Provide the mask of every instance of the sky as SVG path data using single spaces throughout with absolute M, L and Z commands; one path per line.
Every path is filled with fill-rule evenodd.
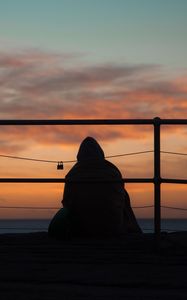
M 138 118 L 186 118 L 187 104 L 187 35 L 186 0 L 42 0 L 5 0 L 0 0 L 0 119 L 51 119 Z M 92 126 L 82 127 L 26 127 L 0 127 L 0 154 L 33 157 L 40 159 L 76 160 L 76 155 L 80 142 L 85 136 L 90 135 L 98 139 L 104 149 L 106 155 L 112 155 L 153 149 L 152 126 L 126 126 L 96 127 Z M 0 206 L 28 205 L 33 206 L 60 206 L 64 185 L 52 184 L 35 185 L 1 184 Z M 54 164 L 31 163 L 11 160 L 1 158 L 1 177 L 64 177 L 72 165 L 68 163 L 63 171 L 57 171 Z M 125 177 L 153 177 L 152 154 L 110 160 L 119 167 Z M 162 150 L 187 153 L 186 135 L 187 131 L 185 126 L 162 126 L 161 141 Z M 169 177 L 186 178 L 187 162 L 185 157 L 162 155 L 162 176 Z M 186 187 L 167 184 L 162 187 L 162 205 L 187 207 L 186 200 Z M 130 194 L 133 206 L 153 204 L 153 185 L 128 184 L 127 188 Z M 55 211 L 28 211 L 0 209 L 0 218 L 51 217 Z M 163 217 L 186 217 L 185 213 L 162 210 Z M 153 217 L 153 210 L 136 211 L 137 217 Z

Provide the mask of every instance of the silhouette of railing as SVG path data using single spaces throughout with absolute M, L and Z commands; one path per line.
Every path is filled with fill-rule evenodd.
M 160 125 L 187 125 L 187 119 L 161 119 L 157 117 L 153 119 L 91 119 L 85 120 L 87 119 L 65 120 L 0 120 L 0 126 L 21 126 L 30 125 L 34 126 L 55 125 L 71 126 L 72 125 L 128 125 L 153 125 L 154 133 L 154 178 L 123 178 L 124 183 L 154 183 L 154 232 L 157 239 L 159 239 L 161 227 L 161 184 L 166 183 L 187 184 L 187 179 L 183 179 L 163 178 L 161 176 L 160 153 L 161 153 L 160 146 Z M 65 178 L 0 178 L 0 183 L 65 183 Z

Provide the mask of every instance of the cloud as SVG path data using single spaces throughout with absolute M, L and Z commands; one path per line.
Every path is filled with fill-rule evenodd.
M 57 119 L 82 118 L 86 119 L 95 118 L 152 118 L 156 116 L 163 118 L 186 118 L 187 100 L 187 77 L 184 76 L 175 78 L 166 77 L 161 67 L 156 65 L 118 65 L 114 64 L 92 65 L 86 65 L 79 57 L 74 54 L 68 54 L 64 55 L 33 50 L 14 53 L 0 53 L 0 119 L 29 119 L 53 118 Z M 44 144 L 59 143 L 62 141 L 72 143 L 78 141 L 87 134 L 88 128 L 83 127 L 75 127 L 56 127 L 55 129 L 50 127 L 45 127 L 45 135 L 42 127 L 25 127 L 21 130 L 17 128 L 8 127 L 0 128 L 1 136 L 5 148 L 8 147 L 10 139 L 24 140 L 28 138 Z M 135 130 L 133 126 L 124 127 L 120 126 L 113 126 L 109 130 L 104 127 L 99 129 L 92 126 L 89 130 L 89 134 L 106 140 L 120 138 L 145 138 L 150 136 L 150 127 L 140 127 Z M 12 142 L 12 147 L 16 147 L 16 144 Z
M 173 178 L 186 179 L 187 175 L 187 171 L 186 173 L 187 167 L 187 161 L 186 157 L 182 156 L 176 156 L 164 154 L 162 154 L 162 176 L 166 178 Z

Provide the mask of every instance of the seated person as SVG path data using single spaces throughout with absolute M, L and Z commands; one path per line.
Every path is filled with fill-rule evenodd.
M 130 205 L 130 199 L 122 181 L 122 175 L 116 166 L 109 161 L 105 160 L 104 153 L 102 149 L 95 139 L 91 137 L 87 137 L 81 144 L 77 156 L 77 162 L 72 168 L 66 176 L 66 180 L 62 202 L 63 208 L 55 215 L 50 224 L 48 230 L 49 236 L 53 237 L 62 238 L 70 234 L 72 236 L 85 236 L 89 237 L 94 236 L 115 236 L 127 233 L 140 233 L 141 231 Z

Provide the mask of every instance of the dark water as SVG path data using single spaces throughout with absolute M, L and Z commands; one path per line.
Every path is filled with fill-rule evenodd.
M 164 231 L 168 232 L 181 231 L 187 231 L 187 219 L 162 219 L 161 224 L 161 230 Z M 138 222 L 144 233 L 154 232 L 154 220 L 152 219 L 139 219 Z
M 31 219 L 33 220 L 27 219 L 23 220 L 19 219 L 20 220 L 0 220 L 0 234 L 5 233 L 24 233 L 42 231 L 47 231 L 48 226 L 51 220 L 47 219 Z M 187 219 L 163 219 L 161 225 L 162 231 L 166 231 L 170 232 L 175 231 L 187 231 Z M 154 231 L 154 220 L 152 219 L 139 219 L 138 222 L 142 229 L 144 233 L 149 233 Z

